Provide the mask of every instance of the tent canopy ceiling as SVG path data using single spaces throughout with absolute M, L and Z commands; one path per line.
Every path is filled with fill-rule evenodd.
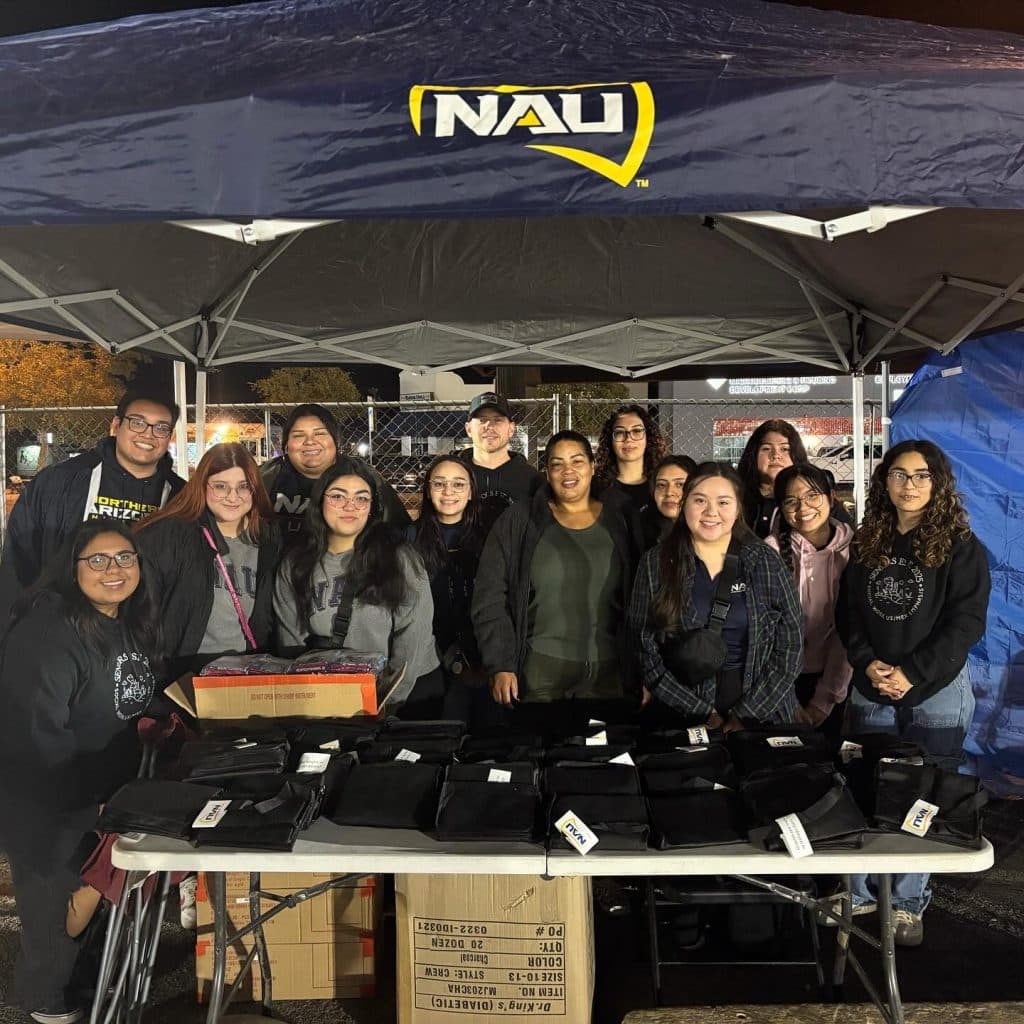
M 862 367 L 882 354 L 954 345 L 967 334 L 1018 322 L 1017 278 L 1024 269 L 1024 180 L 1019 164 L 1023 40 L 735 0 L 486 5 L 302 0 L 151 16 L 0 40 L 0 320 L 90 339 L 117 349 L 141 347 L 213 367 L 239 361 L 380 363 L 407 368 L 492 364 L 573 365 L 639 378 L 700 364 L 802 362 L 834 370 Z M 942 207 L 869 232 L 808 237 L 716 214 L 771 210 L 805 211 L 822 221 L 891 203 Z M 243 237 L 237 222 L 276 216 L 328 223 L 278 236 L 255 225 L 240 242 L 169 222 L 221 218 L 225 232 Z

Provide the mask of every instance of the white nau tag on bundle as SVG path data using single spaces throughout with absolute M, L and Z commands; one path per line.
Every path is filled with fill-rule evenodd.
M 695 726 L 687 729 L 688 742 L 692 745 L 707 746 L 710 742 L 710 738 L 706 726 Z
M 631 766 L 635 766 L 635 763 L 629 753 L 625 752 L 609 760 L 607 764 L 613 764 Z
M 803 746 L 802 740 L 796 736 L 776 736 L 765 739 L 767 743 L 770 747 L 777 748 L 794 748 Z
M 331 760 L 331 754 L 325 753 L 309 752 L 302 754 L 296 770 L 298 774 L 319 774 L 326 770 Z
M 555 822 L 555 827 L 578 853 L 585 855 L 599 842 L 598 838 L 589 828 L 573 811 L 569 810 Z
M 320 750 L 340 750 L 340 742 L 338 739 L 334 739 L 318 745 Z
M 593 735 L 586 738 L 586 746 L 604 746 L 608 745 L 607 732 L 602 729 L 602 730 Z
M 782 840 L 790 856 L 797 859 L 813 855 L 813 848 L 801 822 L 797 814 L 791 814 L 776 819 L 776 823 L 779 827 Z
M 512 775 L 511 771 L 501 769 L 493 768 L 489 770 L 487 781 L 491 783 L 510 783 Z
M 411 763 L 417 762 L 421 757 L 420 753 L 404 748 L 399 751 L 394 760 L 399 761 L 407 761 Z
M 592 718 L 588 722 L 588 728 L 603 728 L 607 725 L 605 721 Z
M 192 824 L 192 828 L 215 828 L 226 814 L 231 802 L 230 798 L 226 800 L 209 800 L 196 817 Z
M 840 758 L 844 764 L 849 764 L 853 759 L 863 759 L 863 749 L 862 745 L 848 740 L 844 740 L 839 750 Z
M 906 832 L 921 837 L 925 836 L 929 830 L 935 815 L 941 809 L 936 805 L 918 798 L 909 810 L 900 829 Z
M 676 747 L 675 750 L 680 752 L 693 753 L 705 751 L 707 748 L 703 746 L 687 746 L 683 747 Z

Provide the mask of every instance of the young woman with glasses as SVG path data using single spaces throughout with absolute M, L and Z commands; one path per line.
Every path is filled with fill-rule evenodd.
M 293 653 L 303 648 L 342 648 L 386 654 L 391 674 L 403 673 L 401 683 L 390 699 L 392 707 L 408 698 L 403 711 L 405 717 L 437 717 L 443 697 L 443 682 L 432 633 L 433 607 L 429 582 L 420 557 L 393 527 L 383 522 L 381 497 L 375 478 L 360 461 L 341 457 L 313 485 L 304 535 L 282 562 L 274 590 L 274 604 L 282 653 Z
M 808 462 L 803 442 L 796 428 L 785 420 L 773 419 L 761 423 L 752 433 L 739 460 L 737 471 L 743 483 L 743 519 L 756 535 L 764 540 L 770 533 L 777 509 L 774 491 L 774 479 L 784 469 L 796 463 Z
M 776 477 L 774 485 L 775 497 L 780 511 L 767 543 L 779 552 L 797 587 L 803 614 L 804 634 L 803 663 L 796 681 L 796 694 L 799 705 L 795 720 L 838 736 L 852 670 L 836 626 L 836 611 L 841 577 L 848 563 L 854 531 L 849 525 L 832 517 L 832 486 L 827 473 L 808 463 L 784 468 Z
M 967 669 L 968 651 L 984 635 L 990 582 L 986 552 L 971 530 L 948 458 L 935 444 L 924 440 L 908 440 L 891 447 L 872 475 L 863 522 L 855 537 L 851 562 L 843 581 L 849 613 L 848 657 L 854 669 L 847 715 L 847 731 L 895 733 L 919 745 L 932 760 L 955 771 L 961 759 L 962 746 L 975 706 Z M 928 874 L 896 875 L 892 883 L 897 944 L 918 946 L 923 939 L 922 915 L 929 902 Z M 854 914 L 875 910 L 877 889 L 872 876 L 853 875 Z
M 163 509 L 138 526 L 139 547 L 153 571 L 173 673 L 197 669 L 220 655 L 267 650 L 272 640 L 272 587 L 281 552 L 281 542 L 265 487 L 250 451 L 241 443 L 215 444 L 205 453 L 184 489 Z
M 608 418 L 602 428 L 596 453 L 595 478 L 599 487 L 614 486 L 626 494 L 636 511 L 642 510 L 652 500 L 648 481 L 656 467 L 668 452 L 668 447 L 655 420 L 646 409 L 635 403 L 620 407 Z
M 478 721 L 488 710 L 489 696 L 470 617 L 473 587 L 485 534 L 477 498 L 475 478 L 464 462 L 451 455 L 440 455 L 428 468 L 423 484 L 420 517 L 406 528 L 405 537 L 416 549 L 422 559 L 430 581 L 434 607 L 433 630 L 445 679 L 444 717 Z
M 100 804 L 137 773 L 140 755 L 135 722 L 147 709 L 156 687 L 151 662 L 161 650 L 159 618 L 148 579 L 141 568 L 134 538 L 126 526 L 111 520 L 95 520 L 81 525 L 62 551 L 49 562 L 37 584 L 19 599 L 0 665 L 3 713 L 0 717 L 0 791 L 3 803 L 0 842 L 10 861 L 21 930 L 21 954 L 15 971 L 17 994 L 26 1011 L 43 1024 L 80 1019 L 84 994 L 68 988 L 79 947 L 65 930 L 70 898 L 81 886 L 80 873 Z

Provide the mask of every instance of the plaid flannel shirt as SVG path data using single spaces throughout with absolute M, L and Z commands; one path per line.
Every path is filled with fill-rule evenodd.
M 796 588 L 779 555 L 760 540 L 750 540 L 740 550 L 741 578 L 747 584 L 746 599 L 749 629 L 741 698 L 732 710 L 739 717 L 765 721 L 792 722 L 797 707 L 793 685 L 802 665 L 803 646 L 801 609 Z M 662 659 L 654 627 L 650 621 L 650 609 L 660 585 L 659 546 L 645 553 L 637 573 L 626 620 L 634 648 L 639 651 L 643 685 L 659 699 L 683 713 L 707 718 L 714 711 L 715 679 L 711 677 L 695 687 L 683 685 L 668 671 Z M 686 595 L 682 624 L 683 629 L 699 628 L 707 624 L 697 619 L 690 595 Z

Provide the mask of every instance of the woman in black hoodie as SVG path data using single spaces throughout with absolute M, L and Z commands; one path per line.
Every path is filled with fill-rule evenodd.
M 267 494 L 254 459 L 243 443 L 214 444 L 204 455 L 188 483 L 167 506 L 138 526 L 139 547 L 152 573 L 160 603 L 171 679 L 188 669 L 195 670 L 219 656 L 269 649 L 272 637 L 272 595 L 275 572 L 281 556 L 281 541 Z
M 21 956 L 15 971 L 19 998 L 33 1019 L 44 1024 L 68 1024 L 82 1017 L 73 993 L 66 991 L 78 949 L 64 928 L 70 895 L 79 888 L 84 840 L 95 825 L 98 805 L 138 771 L 139 753 L 135 721 L 147 708 L 155 687 L 150 661 L 160 649 L 159 621 L 147 575 L 142 572 L 132 533 L 117 521 L 99 520 L 82 524 L 67 547 L 48 565 L 39 581 L 15 606 L 16 621 L 6 639 L 0 669 L 0 695 L 5 713 L 0 717 L 0 777 L 3 794 L 4 849 L 8 853 L 21 923 Z

